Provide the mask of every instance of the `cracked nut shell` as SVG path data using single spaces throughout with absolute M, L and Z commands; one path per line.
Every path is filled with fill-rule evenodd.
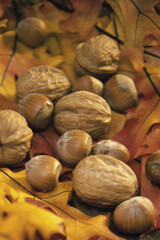
M 102 133 L 107 129 L 109 124 L 110 124 L 111 118 L 111 111 L 109 106 L 105 100 L 101 97 L 96 94 L 86 91 L 79 91 L 67 95 L 60 99 L 59 99 L 55 105 L 53 123 L 53 125 L 57 131 L 61 134 L 62 134 L 69 130 L 73 129 L 77 129 L 82 130 L 86 132 L 92 136 L 90 137 L 96 138 L 101 137 Z
M 28 127 L 27 122 L 24 117 L 15 111 L 11 110 L 1 110 L 0 113 L 0 165 L 5 166 L 11 165 L 19 163 L 24 160 L 29 149 L 31 144 L 31 140 L 33 135 L 32 130 Z

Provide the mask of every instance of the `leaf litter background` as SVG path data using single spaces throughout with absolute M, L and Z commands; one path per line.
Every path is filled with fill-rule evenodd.
M 160 188 L 149 181 L 145 173 L 145 162 L 149 155 L 160 148 L 160 72 L 159 68 L 160 62 L 160 2 L 155 0 L 141 0 L 92 0 L 88 1 L 82 0 L 52 0 L 48 1 L 38 0 L 16 0 L 12 1 L 6 0 L 0 0 L 0 109 L 13 109 L 17 111 L 15 81 L 27 69 L 33 66 L 45 64 L 54 66 L 62 69 L 73 83 L 78 77 L 74 69 L 74 53 L 77 44 L 97 34 L 105 34 L 116 40 L 122 52 L 118 72 L 130 76 L 135 82 L 139 95 L 139 105 L 135 108 L 120 114 L 112 112 L 112 121 L 109 131 L 105 137 L 114 139 L 127 146 L 131 154 L 131 160 L 129 164 L 135 172 L 138 178 L 140 190 L 140 195 L 148 197 L 154 204 L 156 211 L 156 219 L 154 227 L 148 232 L 137 236 L 128 236 L 120 235 L 116 230 L 112 222 L 112 210 L 98 209 L 89 206 L 81 202 L 72 191 L 72 169 L 68 169 L 64 166 L 59 182 L 55 190 L 49 193 L 37 192 L 27 183 L 24 167 L 25 161 L 38 154 L 47 154 L 57 157 L 56 142 L 59 137 L 50 125 L 46 131 L 34 134 L 31 149 L 24 162 L 11 168 L 0 168 L 0 239 L 49 239 L 88 240 L 149 239 L 159 239 L 160 233 L 159 229 L 160 225 Z M 19 42 L 16 36 L 16 25 L 23 18 L 28 16 L 35 16 L 44 20 L 48 28 L 48 35 L 44 45 L 35 49 L 31 49 Z

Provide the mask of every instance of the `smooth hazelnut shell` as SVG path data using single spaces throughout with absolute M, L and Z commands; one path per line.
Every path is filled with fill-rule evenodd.
M 26 173 L 28 181 L 33 187 L 39 190 L 44 191 L 50 191 L 54 189 L 58 181 L 58 179 L 62 169 L 62 165 L 61 164 L 56 158 L 46 155 L 41 155 L 34 157 L 29 161 L 25 164 Z
M 145 168 L 147 175 L 152 182 L 156 184 L 160 184 L 160 150 L 157 151 L 150 155 L 150 156 L 147 160 L 145 166 Z
M 62 135 L 57 142 L 57 147 L 58 153 L 63 162 L 71 166 L 75 166 L 79 161 L 89 155 L 91 151 L 92 147 L 92 139 L 90 135 L 85 132 L 81 130 L 69 130 Z
M 45 96 L 41 94 L 35 93 L 34 93 L 26 95 L 23 99 L 22 98 L 18 105 L 18 110 L 21 115 L 24 116 L 28 123 L 31 128 L 35 130 L 44 130 L 48 125 L 52 117 L 52 115 L 54 107 L 53 103 Z

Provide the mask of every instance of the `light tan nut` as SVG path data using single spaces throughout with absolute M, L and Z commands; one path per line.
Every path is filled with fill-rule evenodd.
M 44 95 L 48 97 L 51 101 L 55 101 L 67 94 L 71 91 L 71 84 L 69 80 L 65 74 L 60 70 L 56 68 L 51 66 L 42 65 L 40 66 L 36 66 L 29 69 L 24 72 L 18 79 L 16 83 L 16 88 L 17 100 L 19 101 L 25 96 L 31 93 L 39 93 Z
M 58 153 L 63 162 L 71 166 L 75 166 L 79 161 L 89 155 L 91 151 L 92 147 L 92 139 L 90 135 L 85 132 L 81 130 L 75 130 L 77 129 L 73 130 L 70 130 L 66 132 L 61 136 L 57 142 L 57 147 Z
M 52 102 L 45 96 L 41 94 L 33 93 L 26 95 L 25 97 L 21 99 L 18 105 L 18 112 L 23 116 L 24 116 L 28 123 L 31 128 L 35 130 L 44 130 L 49 125 L 50 119 L 51 121 L 54 106 Z
M 45 40 L 47 33 L 47 27 L 44 21 L 39 18 L 33 17 L 27 17 L 20 21 L 17 27 L 17 34 L 19 39 L 27 46 L 32 48 L 37 47 L 43 44 Z
M 39 190 L 46 191 L 50 191 L 54 189 L 58 181 L 59 177 L 60 174 L 62 170 L 62 166 L 60 162 L 55 158 L 47 155 L 41 155 L 33 157 L 30 161 L 28 161 L 25 165 L 26 173 L 28 181 L 33 187 Z
M 99 80 L 91 76 L 87 75 L 86 75 L 84 76 L 83 76 L 78 79 L 73 83 L 72 88 L 72 92 L 83 90 L 95 93 L 96 94 L 102 96 L 103 92 L 103 83 Z
M 90 137 L 96 138 L 100 137 L 108 127 L 110 123 L 111 119 L 111 111 L 109 106 L 105 100 L 101 97 L 93 93 L 86 91 L 79 91 L 67 95 L 60 99 L 59 99 L 55 105 L 53 123 L 53 125 L 60 134 L 62 134 L 69 130 L 73 129 L 77 129 L 82 130 L 86 132 L 92 136 Z
M 98 207 L 102 207 L 109 208 L 114 207 L 120 203 L 132 197 L 137 194 L 138 186 L 137 178 L 135 174 L 129 166 L 121 161 L 117 159 L 107 155 L 90 155 L 79 162 L 73 171 L 73 187 L 77 196 L 83 201 L 91 205 Z
M 116 74 L 107 81 L 104 86 L 104 97 L 110 106 L 114 111 L 120 112 L 134 107 L 137 106 L 138 102 L 138 94 L 134 83 L 132 79 L 124 75 L 120 74 Z
M 118 142 L 113 140 L 108 139 L 106 140 L 102 140 L 98 142 L 93 145 L 93 154 L 95 155 L 100 154 L 104 154 L 109 155 L 118 159 L 126 163 L 128 162 L 130 158 L 130 154 L 127 148 L 122 144 Z
M 116 227 L 119 231 L 125 234 L 136 234 L 144 232 L 150 229 L 154 223 L 155 217 L 155 210 L 153 205 L 151 201 L 147 198 L 139 196 L 137 196 L 125 201 L 116 207 L 113 214 L 113 220 Z
M 87 72 L 97 76 L 102 76 L 107 75 L 113 73 L 117 70 L 118 66 L 119 56 L 120 58 L 120 52 L 117 45 L 115 41 L 105 35 L 99 35 L 93 37 L 87 41 L 83 43 L 80 44 L 77 48 L 75 59 L 76 63 L 83 69 Z
M 28 127 L 27 122 L 23 116 L 22 116 L 18 113 L 12 110 L 1 110 L 0 113 L 0 165 L 3 166 L 13 165 L 19 163 L 25 159 L 26 155 L 29 150 L 31 144 L 31 140 L 33 135 L 32 130 Z

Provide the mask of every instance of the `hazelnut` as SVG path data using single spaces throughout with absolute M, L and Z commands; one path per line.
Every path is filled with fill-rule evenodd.
M 91 153 L 92 145 L 92 139 L 89 134 L 81 130 L 69 130 L 62 135 L 57 142 L 57 147 L 58 153 L 63 162 L 69 165 L 74 166 L 82 159 L 89 155 L 90 151 Z
M 38 18 L 34 17 L 27 17 L 20 21 L 17 27 L 17 34 L 19 39 L 27 46 L 32 48 L 37 47 L 43 44 L 45 40 L 47 33 L 47 27 L 44 21 Z
M 72 92 L 83 90 L 95 93 L 96 94 L 102 96 L 103 92 L 103 83 L 99 80 L 91 76 L 87 75 L 80 77 L 79 79 L 72 84 Z
M 111 111 L 109 106 L 105 100 L 101 97 L 93 93 L 86 91 L 79 91 L 77 92 L 71 93 L 59 99 L 55 105 L 54 113 L 53 124 L 56 130 L 61 134 L 62 134 L 69 130 L 73 129 L 77 129 L 82 130 L 86 132 L 92 136 L 90 137 L 96 138 L 100 137 L 103 132 L 107 129 L 109 124 L 110 124 L 111 118 Z
M 26 95 L 25 97 L 21 99 L 18 105 L 18 110 L 21 115 L 24 116 L 28 123 L 31 128 L 35 130 L 44 130 L 48 125 L 51 119 L 54 107 L 52 102 L 45 96 L 41 94 L 33 93 Z
M 77 196 L 83 201 L 91 205 L 98 207 L 104 207 L 109 208 L 114 207 L 120 203 L 132 197 L 136 194 L 138 189 L 138 185 L 137 178 L 135 174 L 129 166 L 121 161 L 108 155 L 90 155 L 79 162 L 73 171 L 73 187 Z
M 110 106 L 112 110 L 119 112 L 124 111 L 133 107 L 137 106 L 138 102 L 138 94 L 134 83 L 132 79 L 124 75 L 120 74 L 116 74 L 107 81 L 104 86 L 104 97 Z
M 25 118 L 18 113 L 12 110 L 1 110 L 0 113 L 0 165 L 5 166 L 16 164 L 24 160 L 29 149 L 31 144 L 31 140 L 33 135 L 32 131 L 28 126 L 26 121 Z
M 92 74 L 100 77 L 103 76 L 109 76 L 107 75 L 113 73 L 117 70 L 118 66 L 118 63 L 120 55 L 120 52 L 117 45 L 115 41 L 105 35 L 98 35 L 100 36 L 95 36 L 90 39 L 87 41 L 78 45 L 76 52 L 75 60 L 77 65 L 78 65 L 85 71 Z
M 100 154 L 104 154 L 109 155 L 122 161 L 126 163 L 128 162 L 130 158 L 130 154 L 127 148 L 122 144 L 116 141 L 108 139 L 109 140 L 102 140 L 98 142 L 93 145 L 93 154 L 95 155 Z
M 62 169 L 62 165 L 61 164 L 56 158 L 46 155 L 41 155 L 34 157 L 29 161 L 25 164 L 26 173 L 28 181 L 33 187 L 39 190 L 46 191 L 50 191 L 54 189 L 58 181 L 58 179 Z
M 153 224 L 155 219 L 155 210 L 153 205 L 151 201 L 147 198 L 139 196 L 137 196 L 125 201 L 116 207 L 113 214 L 113 220 L 116 227 L 119 231 L 125 234 L 136 234 L 144 232 L 150 229 Z
M 147 175 L 152 182 L 156 184 L 160 184 L 160 150 L 157 151 L 150 155 L 150 156 L 147 160 L 145 166 L 145 168 Z
M 16 87 L 17 99 L 18 101 L 30 93 L 39 93 L 44 95 L 48 97 L 51 101 L 55 101 L 67 94 L 71 91 L 71 84 L 66 75 L 60 70 L 56 68 L 51 66 L 42 65 L 40 66 L 36 66 L 29 69 L 24 72 L 18 79 L 16 83 Z

